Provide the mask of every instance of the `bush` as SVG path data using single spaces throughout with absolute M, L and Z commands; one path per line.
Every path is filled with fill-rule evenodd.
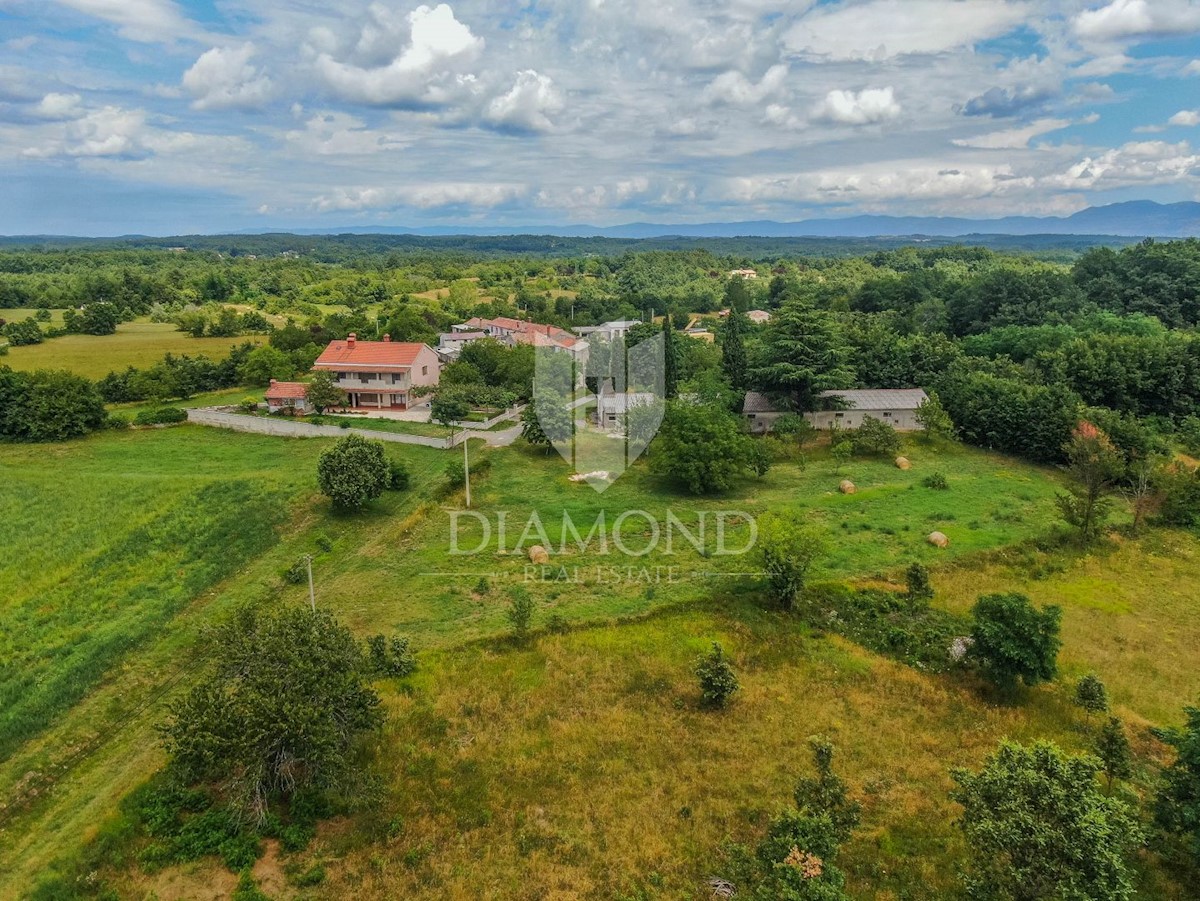
M 1051 605 L 1040 611 L 1035 608 L 1029 598 L 1019 593 L 985 595 L 979 599 L 973 609 L 975 623 L 972 633 L 971 657 L 979 662 L 984 673 L 997 685 L 1008 690 L 1015 688 L 1018 678 L 1029 686 L 1052 680 L 1057 672 L 1056 659 L 1061 642 L 1059 638 L 1061 608 Z
M 387 484 L 387 489 L 393 491 L 400 491 L 405 490 L 409 487 L 411 478 L 408 469 L 403 463 L 393 460 L 388 460 L 389 472 Z
M 283 574 L 285 582 L 296 585 L 301 584 L 307 581 L 308 563 L 307 558 L 302 557 L 294 561 Z
M 1074 699 L 1075 705 L 1083 709 L 1088 714 L 1108 712 L 1109 706 L 1106 689 L 1103 682 L 1094 674 L 1088 674 L 1081 678 L 1077 684 Z
M 290 853 L 296 853 L 304 850 L 310 843 L 315 836 L 315 826 L 307 823 L 294 823 L 282 828 L 280 835 L 280 842 L 284 851 Z
M 528 640 L 534 607 L 534 602 L 528 591 L 520 585 L 509 590 L 510 604 L 506 615 L 512 629 L 513 637 L 519 644 L 525 644 Z
M 733 693 L 740 689 L 739 682 L 719 643 L 714 641 L 710 651 L 698 658 L 694 666 L 694 670 L 700 685 L 702 701 L 707 706 L 717 708 L 724 707 Z
M 369 440 L 357 435 L 349 435 L 321 454 L 318 463 L 318 482 L 323 493 L 332 499 L 336 507 L 348 510 L 360 510 L 366 503 L 379 497 L 392 477 L 382 442 Z
M 142 410 L 136 416 L 134 421 L 136 425 L 144 426 L 170 424 L 174 424 L 186 421 L 188 417 L 187 411 L 183 409 L 174 407 Z
M 254 397 L 247 396 L 240 401 L 238 406 L 241 411 L 247 413 L 252 413 L 257 411 L 259 404 L 259 400 Z
M 940 472 L 934 472 L 924 478 L 921 484 L 928 489 L 943 491 L 949 489 L 949 484 L 946 476 Z
M 893 427 L 883 421 L 866 415 L 860 427 L 852 432 L 850 438 L 854 454 L 870 456 L 894 456 L 900 450 L 900 436 Z
M 107 418 L 103 400 L 92 382 L 66 371 L 39 370 L 32 372 L 16 372 L 0 365 L 0 438 L 13 441 L 32 442 L 62 441 L 81 436 L 101 427 Z
M 367 641 L 367 659 L 371 672 L 376 675 L 401 678 L 409 675 L 416 670 L 416 658 L 410 647 L 410 640 L 406 637 L 394 637 L 389 640 L 381 633 L 370 637 Z
M 932 599 L 934 594 L 927 568 L 919 562 L 915 562 L 908 567 L 906 574 L 907 596 L 911 604 L 918 605 L 924 604 Z

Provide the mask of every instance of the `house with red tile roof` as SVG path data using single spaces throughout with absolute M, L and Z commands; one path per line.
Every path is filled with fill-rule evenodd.
M 510 346 L 524 344 L 569 353 L 580 363 L 585 362 L 588 346 L 586 341 L 559 327 L 506 317 L 487 318 L 473 317 L 465 322 L 452 326 L 452 332 L 439 338 L 439 347 L 447 356 L 457 354 L 465 344 L 488 337 Z
M 269 413 L 284 411 L 293 412 L 299 414 L 306 414 L 310 409 L 307 399 L 307 384 L 300 382 L 289 382 L 272 379 L 265 395 Z
M 437 386 L 440 374 L 440 359 L 432 348 L 422 343 L 393 342 L 388 334 L 380 341 L 361 341 L 352 333 L 344 340 L 331 342 L 314 363 L 313 369 L 335 372 L 337 384 L 346 392 L 349 408 L 403 410 L 412 404 L 414 388 Z

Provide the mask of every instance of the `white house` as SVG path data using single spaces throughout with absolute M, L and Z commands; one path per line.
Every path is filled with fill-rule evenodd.
M 890 425 L 898 431 L 915 431 L 923 429 L 916 417 L 917 409 L 929 398 L 921 388 L 906 389 L 886 389 L 838 390 L 822 392 L 821 398 L 840 398 L 844 409 L 824 411 L 805 412 L 804 418 L 818 429 L 858 428 L 866 417 L 878 419 Z M 785 412 L 776 406 L 763 394 L 749 391 L 744 399 L 743 412 L 752 433 L 763 433 L 771 431 L 775 422 Z
M 580 327 L 575 330 L 581 335 L 588 336 L 594 335 L 606 340 L 611 341 L 618 337 L 623 338 L 632 327 L 643 323 L 639 320 L 618 320 L 606 322 L 597 326 Z
M 652 406 L 658 399 L 652 392 L 616 391 L 612 380 L 608 379 L 602 384 L 597 400 L 596 422 L 601 428 L 611 431 L 624 431 L 626 418 L 631 410 L 637 406 Z

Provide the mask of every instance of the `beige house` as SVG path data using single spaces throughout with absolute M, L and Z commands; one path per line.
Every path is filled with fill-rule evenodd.
M 872 389 L 827 391 L 820 394 L 821 398 L 841 398 L 843 409 L 804 413 L 804 418 L 817 428 L 826 430 L 836 428 L 857 429 L 867 417 L 883 421 L 899 431 L 917 431 L 923 429 L 916 417 L 918 408 L 929 398 L 921 388 L 906 389 Z M 776 407 L 765 395 L 750 391 L 745 397 L 743 411 L 751 432 L 762 433 L 771 431 L 775 421 L 785 412 Z
M 338 386 L 345 391 L 351 408 L 403 410 L 413 402 L 413 388 L 438 385 L 441 362 L 436 352 L 423 343 L 392 342 L 387 334 L 382 341 L 359 341 L 353 332 L 345 341 L 332 341 L 314 363 L 313 369 L 335 372 Z

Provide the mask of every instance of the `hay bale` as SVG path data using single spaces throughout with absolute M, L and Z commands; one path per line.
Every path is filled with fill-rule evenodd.
M 929 544 L 939 548 L 945 548 L 949 546 L 950 542 L 947 536 L 943 533 L 939 531 L 934 531 L 928 535 L 927 540 Z
M 530 547 L 528 553 L 530 559 L 534 564 L 543 565 L 548 564 L 550 559 L 549 553 L 545 547 L 538 545 Z
M 840 482 L 839 489 L 842 494 L 850 495 L 857 493 L 857 486 L 851 481 L 847 479 Z
M 906 471 L 911 469 L 912 464 L 905 456 L 900 456 L 895 459 L 895 465 L 898 469 Z

